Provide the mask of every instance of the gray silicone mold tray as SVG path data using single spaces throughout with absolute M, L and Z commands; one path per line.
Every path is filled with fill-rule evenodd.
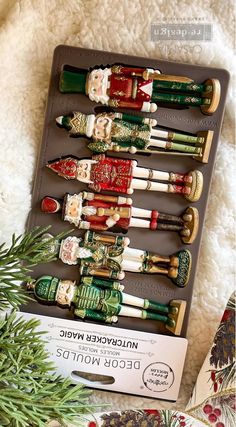
M 160 69 L 162 73 L 187 76 L 200 83 L 209 78 L 218 78 L 221 85 L 221 95 L 220 104 L 216 112 L 211 116 L 203 115 L 200 109 L 192 107 L 183 109 L 167 108 L 159 107 L 152 117 L 157 119 L 158 125 L 194 134 L 202 130 L 214 130 L 214 136 L 208 164 L 204 165 L 190 157 L 155 155 L 150 156 L 108 153 L 109 155 L 130 158 L 136 158 L 141 166 L 157 169 L 184 173 L 197 168 L 202 171 L 204 178 L 203 192 L 199 202 L 191 204 L 199 209 L 200 220 L 198 236 L 193 244 L 187 247 L 192 253 L 192 269 L 188 285 L 184 288 L 178 288 L 172 284 L 170 280 L 163 276 L 131 273 L 127 273 L 123 282 L 125 286 L 125 292 L 166 303 L 171 299 L 183 299 L 187 301 L 187 308 L 181 336 L 186 336 L 189 313 L 203 225 L 208 196 L 224 109 L 229 76 L 227 70 L 175 63 L 145 58 L 129 56 L 107 52 L 77 48 L 68 46 L 58 46 L 54 53 L 42 143 L 39 155 L 35 178 L 32 201 L 32 209 L 29 215 L 28 224 L 28 230 L 37 225 L 45 226 L 51 224 L 51 230 L 52 234 L 71 229 L 71 224 L 62 221 L 60 215 L 47 215 L 40 212 L 40 201 L 44 196 L 49 195 L 61 198 L 66 192 L 73 193 L 86 189 L 86 185 L 75 181 L 66 181 L 50 171 L 45 165 L 50 160 L 69 154 L 80 157 L 90 157 L 91 153 L 86 147 L 86 140 L 70 138 L 66 131 L 58 128 L 55 122 L 55 117 L 77 110 L 92 114 L 97 105 L 83 95 L 77 94 L 63 94 L 58 91 L 61 67 L 66 64 L 86 69 L 98 65 L 104 65 L 118 63 L 143 67 L 150 67 Z M 131 241 L 130 246 L 157 252 L 164 255 L 169 255 L 185 247 L 177 234 L 172 232 L 153 231 L 142 229 L 130 228 L 128 235 Z M 133 206 L 160 210 L 158 211 L 180 215 L 190 203 L 183 196 L 154 192 L 148 192 L 136 190 L 133 195 Z M 55 275 L 61 278 L 79 279 L 78 267 L 64 265 L 60 260 L 49 264 L 45 264 L 35 268 L 34 276 L 38 277 L 45 274 Z M 120 318 L 118 322 L 114 327 L 119 327 L 155 333 L 163 332 L 167 333 L 163 326 L 153 321 L 143 321 L 138 319 Z M 32 313 L 69 319 L 74 318 L 68 310 L 53 306 L 42 305 L 36 302 L 30 302 L 23 310 Z M 79 235 L 85 232 L 76 230 L 72 234 Z M 143 114 L 135 111 L 129 114 Z

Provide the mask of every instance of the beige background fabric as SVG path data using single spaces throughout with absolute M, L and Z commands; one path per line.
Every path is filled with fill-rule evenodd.
M 225 68 L 232 72 L 235 67 L 234 46 L 234 1 L 186 0 L 181 1 L 147 0 L 69 0 L 26 0 L 18 1 L 0 0 L 0 78 L 1 100 L 0 153 L 1 162 L 0 175 L 0 242 L 9 241 L 13 232 L 19 233 L 23 232 L 31 201 L 31 189 L 38 151 L 40 146 L 53 50 L 59 43 L 88 48 L 99 49 L 142 56 Z M 178 402 L 172 404 L 144 398 L 94 391 L 92 399 L 93 403 L 107 402 L 111 404 L 113 409 L 140 408 L 177 408 L 183 410 L 189 398 L 199 370 L 209 348 L 225 305 L 234 287 L 235 227 L 234 219 L 235 209 L 234 194 L 235 170 L 234 145 L 234 87 L 231 80 L 224 121 L 207 211 L 197 273 L 188 332 L 189 348 Z M 153 42 L 150 34 L 151 23 L 211 23 L 213 31 L 213 40 L 206 42 L 175 41 Z

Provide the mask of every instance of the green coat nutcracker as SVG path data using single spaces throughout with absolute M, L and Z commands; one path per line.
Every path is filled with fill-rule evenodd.
M 50 304 L 57 304 L 62 307 L 68 307 L 73 310 L 75 316 L 85 319 L 85 318 L 108 323 L 113 323 L 118 321 L 118 316 L 125 316 L 146 319 L 156 320 L 164 323 L 165 327 L 176 335 L 180 335 L 186 306 L 186 302 L 182 300 L 173 300 L 168 304 L 163 304 L 146 299 L 141 298 L 122 292 L 124 287 L 119 282 L 106 280 L 93 277 L 81 277 L 78 286 L 75 281 L 67 280 L 61 280 L 56 277 L 50 276 L 43 276 L 27 285 L 28 290 L 33 290 L 35 296 L 37 300 Z
M 199 161 L 207 164 L 213 135 L 213 131 L 205 131 L 199 132 L 196 136 L 182 133 L 166 131 L 155 128 L 157 121 L 153 119 L 113 112 L 106 112 L 95 115 L 93 114 L 87 115 L 77 111 L 65 116 L 60 116 L 56 118 L 57 124 L 69 131 L 70 136 L 76 137 L 85 136 L 89 139 L 88 148 L 95 153 L 103 153 L 107 151 L 136 153 L 137 152 L 141 153 L 174 154 L 192 156 Z
M 48 239 L 48 251 L 52 251 L 63 262 L 70 265 L 79 265 L 80 274 L 84 276 L 94 276 L 122 280 L 125 276 L 125 271 L 141 273 L 156 274 L 162 274 L 169 278 L 177 287 L 183 287 L 187 285 L 191 269 L 191 253 L 187 250 L 183 249 L 172 255 L 168 256 L 161 255 L 140 249 L 130 248 L 129 245 L 130 241 L 128 237 L 106 235 L 102 235 L 91 231 L 87 231 L 83 238 L 75 236 L 68 236 L 55 244 L 54 240 L 51 245 L 49 240 L 52 240 L 52 236 L 48 234 L 44 235 L 45 243 Z
M 221 89 L 219 80 L 214 78 L 208 79 L 202 83 L 198 83 L 187 77 L 171 75 L 161 74 L 159 70 L 155 70 L 150 68 L 142 68 L 132 67 L 116 64 L 109 67 L 86 70 L 68 65 L 64 65 L 60 78 L 59 88 L 62 93 L 82 93 L 87 95 L 90 100 L 115 108 L 123 108 L 137 110 L 144 112 L 155 112 L 158 105 L 168 104 L 175 106 L 179 105 L 200 107 L 202 112 L 209 115 L 214 113 L 217 109 L 220 99 L 220 95 Z

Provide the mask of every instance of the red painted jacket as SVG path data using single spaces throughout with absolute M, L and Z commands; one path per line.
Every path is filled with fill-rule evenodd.
M 97 192 L 105 190 L 128 194 L 127 190 L 131 187 L 133 168 L 133 160 L 107 157 L 103 154 L 92 156 L 92 159 L 97 161 L 91 165 L 90 174 L 90 179 L 91 183 L 87 184 L 89 188 Z M 79 179 L 77 175 L 78 173 L 78 159 L 71 157 L 68 157 L 53 161 L 47 164 L 47 167 L 66 179 Z
M 108 157 L 107 158 L 104 154 L 100 155 L 95 155 L 91 158 L 99 161 L 91 166 L 91 172 L 90 179 L 92 182 L 87 186 L 91 189 L 97 192 L 104 190 L 112 191 L 127 194 L 127 190 L 131 187 L 132 179 L 132 170 L 133 172 L 132 160 Z
M 142 74 L 146 69 L 140 68 L 117 66 L 112 66 L 112 73 L 109 78 L 110 83 L 110 87 L 108 90 L 108 94 L 111 100 L 110 104 L 114 103 L 114 107 L 129 108 L 141 110 L 143 106 L 143 102 L 151 102 L 152 88 L 152 80 L 144 80 L 142 76 L 136 76 L 132 73 Z
M 84 215 L 84 220 L 89 222 L 90 224 L 90 229 L 93 230 L 100 230 L 102 231 L 109 230 L 110 227 L 106 224 L 107 219 L 108 221 L 109 216 L 103 215 L 105 216 L 91 215 Z M 86 201 L 85 205 L 88 206 L 93 206 L 97 208 L 103 208 L 108 209 L 112 207 L 117 208 L 116 212 L 119 214 L 119 208 L 129 208 L 130 210 L 130 205 L 126 204 L 119 204 L 110 202 L 106 202 L 99 200 L 92 200 L 90 201 Z M 113 227 L 118 227 L 122 229 L 123 231 L 127 231 L 129 226 L 130 220 L 130 218 L 120 218 Z

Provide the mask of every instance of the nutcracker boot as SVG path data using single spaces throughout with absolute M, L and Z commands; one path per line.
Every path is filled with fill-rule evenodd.
M 167 304 L 162 304 L 155 301 L 141 298 L 128 294 L 122 292 L 122 304 L 119 312 L 119 316 L 126 316 L 139 318 L 144 319 L 156 320 L 162 322 L 169 331 L 176 335 L 180 335 L 182 328 L 183 321 L 186 308 L 186 302 L 183 300 L 172 300 Z M 135 308 L 131 306 L 139 307 L 141 308 Z
M 177 193 L 184 194 L 186 199 L 193 202 L 199 200 L 202 192 L 203 186 L 203 176 L 201 172 L 197 170 L 188 172 L 187 174 L 170 173 L 169 181 L 174 184 L 169 184 L 168 192 L 172 192 Z
M 201 195 L 203 187 L 203 176 L 200 170 L 194 170 L 184 174 L 175 173 L 171 172 L 165 172 L 157 170 L 144 168 L 136 166 L 133 169 L 133 173 L 132 188 L 127 192 L 132 193 L 134 189 L 143 189 L 149 191 L 158 191 L 162 192 L 171 193 L 182 194 L 188 200 L 192 202 L 198 201 Z M 161 181 L 165 181 L 169 183 L 163 183 L 152 181 L 154 180 Z
M 151 230 L 170 231 L 174 231 L 178 233 L 183 243 L 188 244 L 193 243 L 196 237 L 198 232 L 199 222 L 199 214 L 197 209 L 193 207 L 190 207 L 185 210 L 181 216 L 177 216 L 163 213 L 159 213 L 158 211 L 153 210 L 151 214 L 150 228 Z
M 152 128 L 151 133 L 151 137 L 147 147 L 151 149 L 143 150 L 147 152 L 155 153 L 155 151 L 159 154 L 172 154 L 186 156 L 192 156 L 196 160 L 203 163 L 208 163 L 209 156 L 214 133 L 212 130 L 197 132 L 197 136 L 191 136 L 191 135 L 173 132 L 169 132 L 158 129 Z
M 187 250 L 182 250 L 170 256 L 164 256 L 154 253 L 146 252 L 145 257 L 143 263 L 143 272 L 155 274 L 161 274 L 165 275 L 170 278 L 173 283 L 179 287 L 184 287 L 188 284 L 189 277 L 191 270 L 191 253 Z
M 156 103 L 167 103 L 185 106 L 199 106 L 204 114 L 211 115 L 217 110 L 219 104 L 221 92 L 221 87 L 218 79 L 208 79 L 202 84 L 198 84 L 193 81 L 174 81 L 173 76 L 168 76 L 156 74 L 156 75 L 150 73 L 149 76 L 153 76 L 153 86 L 152 101 Z

